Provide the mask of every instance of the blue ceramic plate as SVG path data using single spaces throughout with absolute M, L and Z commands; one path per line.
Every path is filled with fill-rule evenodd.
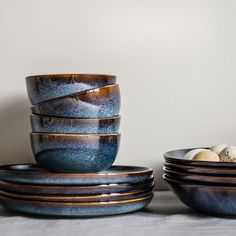
M 221 186 L 209 185 L 193 184 L 177 181 L 165 175 L 163 177 L 166 182 L 167 182 L 169 187 L 182 202 L 188 206 L 196 210 L 207 214 L 214 215 L 222 217 L 225 216 L 229 217 L 230 216 L 236 216 L 236 187 L 228 186 Z
M 151 194 L 154 186 L 149 187 L 143 190 L 139 190 L 131 192 L 119 193 L 102 194 L 98 195 L 44 195 L 28 194 L 24 194 L 11 192 L 0 190 L 0 196 L 25 200 L 43 201 L 50 202 L 97 202 L 112 201 L 116 201 L 134 199 L 138 198 L 145 197 Z
M 144 167 L 130 166 L 113 166 L 108 170 L 97 173 L 51 173 L 40 168 L 34 164 L 18 164 L 14 165 L 6 165 L 0 166 L 0 180 L 10 181 L 18 183 L 34 184 L 49 185 L 51 184 L 56 185 L 92 185 L 107 184 L 128 183 L 142 181 L 150 178 L 153 172 L 151 168 Z
M 145 189 L 154 186 L 153 177 L 152 177 L 144 181 L 129 183 L 117 184 L 113 184 L 91 185 L 75 185 L 77 186 L 71 185 L 39 185 L 21 184 L 10 182 L 4 181 L 0 181 L 0 189 L 7 191 L 18 193 L 30 194 L 49 195 L 90 195 L 103 194 L 118 193 L 131 192 Z
M 99 216 L 112 215 L 126 213 L 136 211 L 141 209 L 147 206 L 151 201 L 153 197 L 153 193 L 148 196 L 144 197 L 135 199 L 118 201 L 102 202 L 79 203 L 71 202 L 64 203 L 60 202 L 50 202 L 34 201 L 22 200 L 15 198 L 4 197 L 0 196 L 0 201 L 3 207 L 12 210 L 17 211 L 23 213 L 41 215 L 66 216 L 75 216 L 79 217 L 86 216 Z

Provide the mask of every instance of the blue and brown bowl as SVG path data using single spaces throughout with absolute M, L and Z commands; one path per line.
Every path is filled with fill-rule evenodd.
M 108 118 L 120 115 L 119 114 L 120 108 L 120 94 L 119 85 L 115 84 L 116 85 L 110 85 L 101 87 L 84 92 L 78 93 L 55 99 L 42 103 L 32 107 L 32 113 L 41 115 L 72 118 Z
M 42 133 L 31 133 L 31 140 L 32 150 L 35 158 L 38 164 L 43 168 L 50 171 L 55 172 L 98 172 L 107 169 L 112 165 L 115 160 L 116 156 L 118 152 L 120 141 L 120 133 L 108 134 L 64 134 Z
M 50 74 L 48 75 L 40 75 L 30 76 L 26 77 L 26 83 L 28 95 L 31 103 L 34 105 L 50 100 L 72 94 L 81 92 L 116 83 L 116 76 L 112 75 L 98 74 Z
M 79 134 L 103 134 L 116 133 L 119 131 L 120 121 L 120 116 L 118 116 L 110 118 L 90 119 L 83 119 L 65 118 L 53 117 L 37 115 L 31 114 L 30 116 L 31 122 L 32 132 L 49 133 L 56 133 Z
M 165 175 L 163 177 L 166 182 L 167 182 L 169 187 L 182 202 L 188 206 L 196 210 L 207 214 L 214 215 L 222 217 L 224 216 L 229 217 L 236 217 L 236 187 L 230 186 L 219 186 L 212 184 L 205 185 L 194 183 L 188 183 L 176 180 Z

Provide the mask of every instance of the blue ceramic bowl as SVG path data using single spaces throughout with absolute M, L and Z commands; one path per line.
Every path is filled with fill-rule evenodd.
M 50 75 L 42 75 L 30 76 L 26 77 L 26 83 L 28 95 L 31 103 L 34 105 L 50 100 L 72 94 L 89 90 L 103 86 L 117 83 L 116 82 L 116 76 L 112 75 L 96 74 L 52 74 Z
M 119 131 L 120 121 L 120 116 L 110 118 L 92 119 L 81 119 L 67 118 L 63 118 L 43 116 L 31 114 L 30 119 L 31 117 L 31 122 L 32 132 L 48 133 L 52 133 L 83 134 L 107 134 L 116 133 Z
M 31 143 L 34 156 L 38 164 L 43 168 L 50 171 L 55 172 L 98 172 L 109 168 L 113 163 L 117 155 L 120 141 L 120 134 L 87 134 L 89 135 L 81 134 L 61 134 L 39 133 L 31 133 Z
M 32 113 L 37 114 L 49 116 L 63 117 L 76 118 L 107 118 L 117 116 L 119 115 L 120 105 L 120 94 L 119 85 L 115 84 L 116 85 L 112 85 L 104 86 L 96 89 L 85 91 L 87 92 L 78 93 L 59 98 L 42 103 L 32 107 Z
M 229 217 L 230 216 L 236 216 L 236 187 L 228 186 L 204 185 L 191 183 L 187 183 L 175 180 L 171 178 L 164 175 L 163 179 L 164 178 L 167 182 L 169 187 L 182 202 L 188 206 L 196 210 L 207 214 L 221 216 L 221 217 L 225 216 Z

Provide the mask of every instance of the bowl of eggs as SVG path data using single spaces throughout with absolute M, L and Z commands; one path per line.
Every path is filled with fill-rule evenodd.
M 163 177 L 169 187 L 177 196 L 181 201 L 190 207 L 198 211 L 213 215 L 228 216 L 236 216 L 236 146 L 221 144 L 216 144 L 209 148 L 205 148 L 203 147 L 199 148 L 183 149 L 166 152 L 164 156 L 165 161 L 164 166 L 164 173 Z

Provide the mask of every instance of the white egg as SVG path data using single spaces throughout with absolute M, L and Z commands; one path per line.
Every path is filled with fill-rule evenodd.
M 219 162 L 219 158 L 218 154 L 217 154 L 214 152 L 208 150 L 206 151 L 202 151 L 196 154 L 193 158 L 193 160 L 204 161 L 208 161 Z
M 200 149 L 194 149 L 185 154 L 184 158 L 188 160 L 192 160 L 194 156 L 198 153 L 202 151 L 210 151 L 207 149 L 202 149 L 198 148 Z
M 217 154 L 221 154 L 219 153 L 229 145 L 223 144 L 216 144 L 214 145 L 209 149 L 212 151 L 216 153 Z
M 236 146 L 228 146 L 224 149 L 223 149 L 219 155 L 220 161 L 223 162 L 236 162 Z

